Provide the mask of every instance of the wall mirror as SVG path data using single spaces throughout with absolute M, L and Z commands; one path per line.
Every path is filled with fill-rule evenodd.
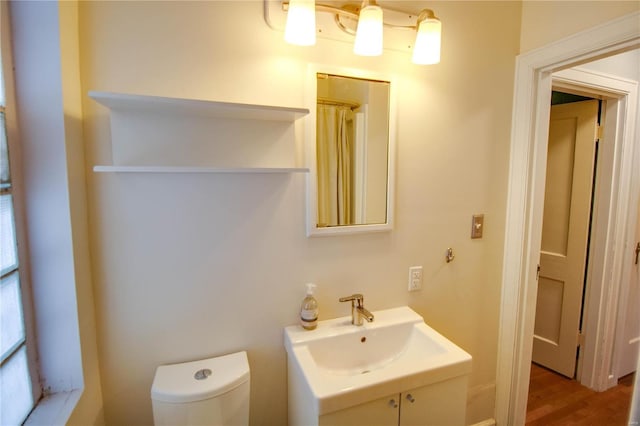
M 395 130 L 395 87 L 390 77 L 366 71 L 330 67 L 310 66 L 307 79 L 306 99 L 310 113 L 305 124 L 307 164 L 310 170 L 307 187 L 307 235 L 312 236 L 381 231 L 391 230 L 392 224 Z

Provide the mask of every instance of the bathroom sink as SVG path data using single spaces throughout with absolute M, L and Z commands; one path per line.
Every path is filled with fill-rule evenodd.
M 407 306 L 374 312 L 375 321 L 358 326 L 352 325 L 350 316 L 317 322 L 319 327 L 311 331 L 305 330 L 298 326 L 285 327 L 285 347 L 290 361 L 289 382 L 297 381 L 296 385 L 304 387 L 313 400 L 316 413 L 320 415 L 409 389 L 420 387 L 468 374 L 471 370 L 471 356 L 427 325 L 421 316 Z
M 324 338 L 316 339 L 307 342 L 306 346 L 312 361 L 318 369 L 329 374 L 342 375 L 352 375 L 365 374 L 387 366 L 397 360 L 401 355 L 411 352 L 433 355 L 440 355 L 446 352 L 446 348 L 430 337 L 423 327 L 416 327 L 419 322 L 400 322 L 392 326 L 360 327 L 349 333 L 343 333 Z M 375 318 L 381 318 L 378 312 Z

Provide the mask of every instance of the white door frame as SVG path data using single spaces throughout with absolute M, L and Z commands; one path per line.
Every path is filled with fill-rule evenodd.
M 552 73 L 598 59 L 640 47 L 640 12 L 635 12 L 517 57 L 516 66 L 511 141 L 511 150 L 503 267 L 501 312 L 496 385 L 496 419 L 498 425 L 519 425 L 525 423 L 531 359 L 537 288 L 537 268 L 540 248 L 552 77 Z M 616 186 L 617 192 L 616 202 L 612 207 L 612 213 L 621 215 L 608 232 L 615 250 L 609 253 L 611 260 L 606 263 L 608 282 L 619 282 L 623 269 L 626 220 L 631 188 L 633 153 L 633 131 L 628 126 L 617 150 L 620 161 Z M 615 321 L 610 312 L 603 312 L 607 324 Z M 605 310 L 617 301 L 606 300 L 603 306 Z M 626 124 L 634 124 L 636 116 Z
M 638 100 L 638 82 L 579 68 L 573 68 L 554 73 L 552 77 L 553 87 L 604 100 L 604 134 L 600 146 L 595 188 L 595 200 L 588 269 L 582 330 L 586 337 L 581 349 L 577 379 L 582 384 L 598 391 L 603 391 L 617 384 L 617 359 L 618 351 L 614 348 L 621 343 L 620 334 L 615 332 L 620 322 L 624 323 L 624 313 L 618 309 L 618 301 L 624 299 L 628 291 L 630 269 L 628 254 L 616 241 L 632 243 L 628 237 L 633 228 L 633 218 L 637 218 L 637 206 L 630 202 L 637 199 L 637 177 L 633 174 L 638 168 L 638 152 L 632 152 L 636 159 L 629 162 L 631 169 L 629 176 L 621 168 L 620 154 L 625 146 L 632 147 Z M 631 199 L 620 197 L 616 189 L 619 181 L 631 179 L 629 185 Z M 621 270 L 612 261 L 622 261 Z M 612 256 L 617 251 L 622 250 L 623 256 Z
M 578 68 L 573 68 L 554 73 L 551 78 L 554 89 L 561 89 L 591 97 L 605 100 L 603 133 L 601 140 L 595 186 L 595 197 L 588 268 L 582 329 L 585 339 L 581 348 L 577 378 L 583 385 L 601 392 L 618 383 L 616 348 L 622 342 L 616 332 L 620 322 L 624 323 L 624 312 L 618 310 L 618 303 L 628 292 L 631 264 L 627 245 L 632 243 L 630 236 L 637 216 L 638 180 L 638 150 L 632 150 L 638 99 L 638 82 L 606 74 Z M 617 190 L 619 185 L 629 181 L 629 198 L 621 197 Z M 628 162 L 622 162 L 620 156 L 625 148 L 634 152 Z M 622 170 L 624 166 L 632 167 L 627 172 Z M 614 257 L 616 250 L 624 255 Z M 613 260 L 623 264 L 612 264 Z

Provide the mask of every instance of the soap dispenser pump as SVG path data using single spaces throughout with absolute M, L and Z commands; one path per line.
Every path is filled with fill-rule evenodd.
M 306 295 L 302 302 L 301 306 L 300 315 L 300 322 L 302 327 L 307 330 L 312 330 L 317 327 L 318 313 L 318 305 L 317 301 L 313 295 L 316 285 L 312 283 L 306 283 Z

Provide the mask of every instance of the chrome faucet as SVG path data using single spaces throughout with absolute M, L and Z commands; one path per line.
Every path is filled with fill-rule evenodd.
M 351 323 L 360 327 L 363 323 L 363 318 L 368 322 L 372 322 L 374 318 L 373 314 L 363 307 L 364 298 L 362 294 L 355 294 L 346 297 L 342 297 L 338 300 L 341 302 L 346 302 L 351 301 L 352 315 L 352 319 Z

